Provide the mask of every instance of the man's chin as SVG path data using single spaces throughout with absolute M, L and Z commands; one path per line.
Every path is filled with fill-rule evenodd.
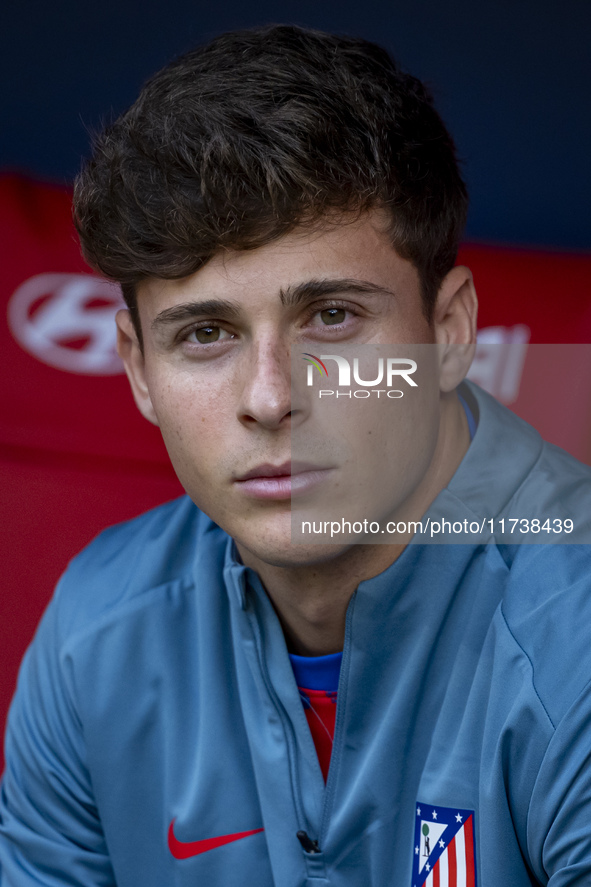
M 234 539 L 244 563 L 257 569 L 256 564 L 287 568 L 295 568 L 327 562 L 336 558 L 350 547 L 348 543 L 335 544 L 319 540 L 315 543 L 308 541 L 292 541 L 292 518 L 290 505 L 286 507 L 276 506 L 271 513 L 257 514 L 254 510 L 240 516 L 227 510 L 223 513 L 210 515 L 221 528 Z
M 259 538 L 234 538 L 244 562 L 256 569 L 256 562 L 279 568 L 294 569 L 324 563 L 334 559 L 347 550 L 348 546 L 341 544 L 331 544 L 327 543 L 315 544 L 306 544 L 292 543 L 290 535 L 288 538 L 266 539 L 264 541 Z

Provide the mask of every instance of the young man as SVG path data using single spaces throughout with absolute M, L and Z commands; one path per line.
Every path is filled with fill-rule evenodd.
M 0 825 L 0 883 L 5 887 L 69 884 L 159 887 L 166 884 L 388 887 L 578 885 L 591 880 L 590 656 L 585 627 L 591 614 L 590 559 L 587 546 L 496 544 L 497 519 L 548 517 L 565 523 L 591 492 L 590 470 L 542 442 L 535 432 L 474 386 L 462 385 L 475 345 L 476 298 L 469 270 L 453 266 L 467 204 L 451 141 L 422 84 L 399 71 L 384 51 L 363 41 L 283 26 L 225 35 L 165 68 L 146 85 L 135 105 L 102 136 L 76 187 L 75 214 L 85 255 L 101 272 L 121 282 L 129 309 L 117 316 L 120 349 L 138 407 L 160 430 L 188 496 L 101 535 L 68 568 L 27 655 L 9 720 Z M 351 347 L 387 355 L 389 346 L 415 363 L 418 395 L 386 440 L 354 416 L 345 441 L 331 419 L 317 436 L 308 433 L 319 406 L 291 379 L 304 356 L 324 365 Z M 292 541 L 292 502 L 360 502 L 369 483 L 376 520 L 397 524 L 452 514 L 459 522 L 494 521 L 486 544 L 429 545 L 404 537 L 376 546 L 369 537 Z

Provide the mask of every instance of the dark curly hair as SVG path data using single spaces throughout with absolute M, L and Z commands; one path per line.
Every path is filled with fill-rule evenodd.
M 93 155 L 75 181 L 74 217 L 85 258 L 97 271 L 119 282 L 141 336 L 134 287 L 148 277 L 181 278 L 196 271 L 221 249 L 252 250 L 284 235 L 298 225 L 314 225 L 336 212 L 358 213 L 377 207 L 387 210 L 389 238 L 400 255 L 414 262 L 421 280 L 424 312 L 429 320 L 441 280 L 454 264 L 467 210 L 467 191 L 458 169 L 454 145 L 423 83 L 400 70 L 384 49 L 366 40 L 284 25 L 228 32 L 174 61 L 146 82 L 136 102 L 96 139 Z

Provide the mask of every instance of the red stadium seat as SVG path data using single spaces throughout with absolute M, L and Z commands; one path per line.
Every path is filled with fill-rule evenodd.
M 139 416 L 114 349 L 112 315 L 121 298 L 119 290 L 94 275 L 82 259 L 71 220 L 71 191 L 7 174 L 0 177 L 0 236 L 3 272 L 0 281 L 3 321 L 0 327 L 2 378 L 0 421 L 0 463 L 2 498 L 2 549 L 4 584 L 0 605 L 2 676 L 0 680 L 0 722 L 2 726 L 13 691 L 18 665 L 55 584 L 69 559 L 107 525 L 132 517 L 182 492 L 157 430 Z

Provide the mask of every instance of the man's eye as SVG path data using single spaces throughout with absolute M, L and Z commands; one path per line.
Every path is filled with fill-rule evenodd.
M 347 312 L 344 308 L 333 307 L 331 308 L 327 308 L 320 312 L 320 317 L 324 325 L 331 325 L 343 323 L 345 321 Z
M 210 325 L 201 328 L 193 329 L 187 336 L 187 341 L 205 345 L 217 342 L 229 336 L 228 332 L 215 325 Z

